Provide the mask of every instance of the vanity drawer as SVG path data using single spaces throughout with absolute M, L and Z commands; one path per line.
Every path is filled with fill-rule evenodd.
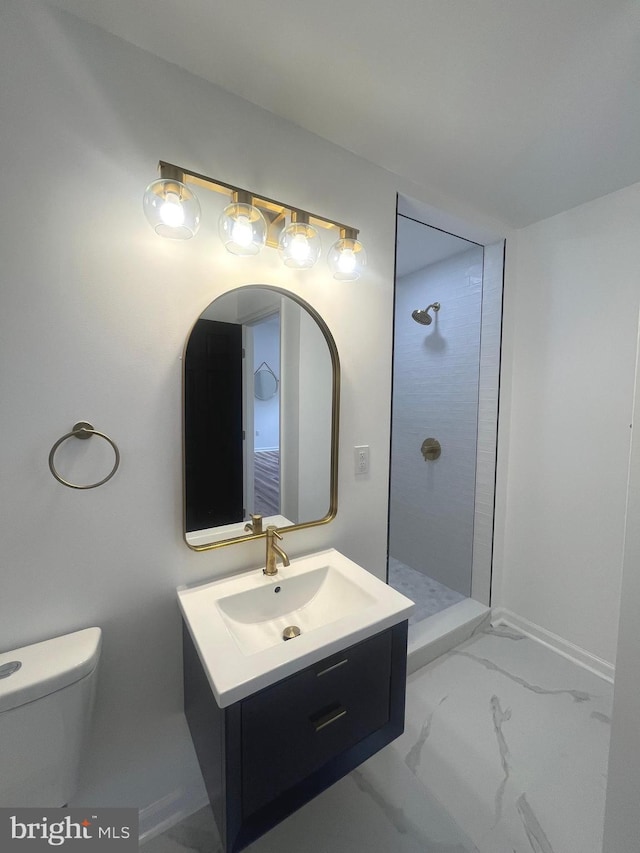
M 241 702 L 242 760 L 242 810 L 244 815 L 250 815 L 311 774 L 337 754 L 349 748 L 386 724 L 390 717 L 390 696 L 392 633 L 388 630 L 326 659 Z

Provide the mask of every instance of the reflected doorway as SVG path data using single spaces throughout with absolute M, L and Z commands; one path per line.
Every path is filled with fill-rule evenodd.
M 245 466 L 247 477 L 245 506 L 253 507 L 252 511 L 265 517 L 279 514 L 281 502 L 280 489 L 280 352 L 281 345 L 280 312 L 274 312 L 247 325 L 245 344 L 246 351 L 245 370 L 252 375 L 245 382 L 248 398 L 245 407 L 248 421 L 245 425 L 246 451 L 251 458 Z

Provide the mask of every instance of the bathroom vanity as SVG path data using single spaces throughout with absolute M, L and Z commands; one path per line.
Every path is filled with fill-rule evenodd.
M 266 577 L 260 569 L 177 592 L 183 617 L 184 695 L 185 713 L 225 852 L 238 852 L 401 734 L 404 726 L 408 617 L 414 603 L 335 550 L 329 550 L 293 560 L 273 577 Z M 287 626 L 299 626 L 300 634 L 286 642 Z
M 401 734 L 404 727 L 407 620 L 348 648 L 223 709 L 217 705 L 189 631 L 184 628 L 184 668 L 185 712 L 214 815 L 226 853 L 238 852 Z
M 238 852 L 401 734 L 404 726 L 408 618 L 414 603 L 333 548 L 292 560 L 274 541 L 287 532 L 328 523 L 337 513 L 338 438 L 340 375 L 338 352 L 329 329 L 315 309 L 294 294 L 272 286 L 246 285 L 219 296 L 201 314 L 188 337 L 184 361 L 184 430 L 185 542 L 197 552 L 265 537 L 265 566 L 197 586 L 177 589 L 183 620 L 184 688 L 185 712 L 225 853 Z M 280 377 L 271 372 L 271 396 L 279 395 L 280 438 L 276 470 L 270 475 L 268 491 L 279 497 L 269 508 L 266 532 L 259 518 L 254 435 L 255 399 L 265 399 L 254 357 L 256 323 L 277 318 Z

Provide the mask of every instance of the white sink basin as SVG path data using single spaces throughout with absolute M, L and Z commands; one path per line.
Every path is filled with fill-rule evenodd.
M 228 628 L 243 653 L 251 654 L 283 642 L 283 631 L 290 626 L 296 626 L 304 634 L 374 604 L 376 600 L 372 594 L 352 581 L 332 565 L 328 564 L 294 576 L 233 594 L 217 600 L 216 604 Z
M 219 706 L 225 707 L 333 653 L 406 619 L 413 609 L 413 602 L 334 549 L 291 560 L 290 567 L 279 567 L 277 576 L 264 576 L 261 568 L 195 587 L 179 587 L 178 594 L 180 607 Z M 284 629 L 296 625 L 301 634 L 288 641 L 283 640 Z

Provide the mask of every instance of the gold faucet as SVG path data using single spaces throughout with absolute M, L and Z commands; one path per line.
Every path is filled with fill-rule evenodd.
M 287 554 L 275 543 L 275 538 L 282 540 L 282 536 L 278 532 L 276 526 L 270 524 L 266 531 L 266 564 L 263 573 L 268 576 L 272 576 L 277 574 L 277 565 L 276 563 L 277 557 L 280 557 L 285 567 L 291 565 Z
M 262 524 L 263 518 L 261 514 L 250 514 L 251 521 L 244 525 L 244 531 L 249 531 L 255 534 L 261 534 L 263 531 Z

